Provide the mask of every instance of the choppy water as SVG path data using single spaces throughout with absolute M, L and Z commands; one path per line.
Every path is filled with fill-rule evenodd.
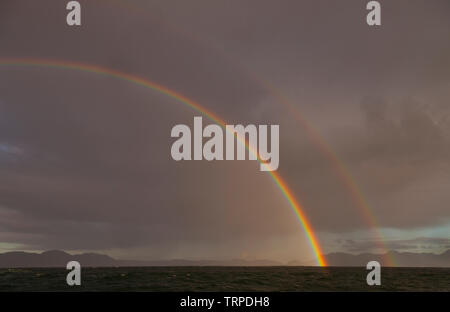
M 23 269 L 0 269 L 0 291 L 174 291 L 450 291 L 450 268 L 382 268 L 381 277 L 382 285 L 369 287 L 366 283 L 366 276 L 368 272 L 363 268 L 340 268 L 336 267 L 326 268 L 304 267 L 138 267 L 134 268 L 82 268 L 82 285 L 78 287 L 69 287 L 66 283 L 66 270 L 61 268 Z

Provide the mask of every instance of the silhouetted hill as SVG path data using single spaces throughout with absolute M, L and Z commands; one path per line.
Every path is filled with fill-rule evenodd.
M 116 261 L 111 257 L 104 255 L 87 253 L 89 254 L 71 255 L 63 251 L 55 250 L 54 250 L 41 253 L 11 252 L 0 254 L 0 267 L 6 268 L 21 267 L 65 267 L 68 262 L 74 260 L 79 262 L 86 266 L 114 266 Z
M 281 266 L 285 264 L 279 262 L 266 260 L 256 260 L 252 261 L 239 259 L 219 261 L 215 260 L 200 260 L 196 261 L 181 259 L 153 261 L 117 260 L 106 255 L 91 253 L 78 254 L 72 255 L 63 251 L 55 250 L 40 253 L 16 252 L 9 252 L 0 254 L 0 268 L 52 267 L 65 267 L 68 262 L 74 260 L 79 262 L 84 267 L 108 267 L 131 266 Z M 441 254 L 423 253 L 404 253 L 392 251 L 385 254 L 375 254 L 365 253 L 357 255 L 345 253 L 331 253 L 324 256 L 330 266 L 366 266 L 369 261 L 376 260 L 383 266 L 390 266 L 386 259 L 393 259 L 396 266 L 409 267 L 450 267 L 450 250 Z M 286 265 L 295 266 L 314 265 L 314 263 L 310 263 L 291 261 Z
M 374 260 L 379 262 L 383 266 L 390 266 L 392 262 L 397 266 L 408 267 L 450 267 L 450 250 L 448 250 L 442 254 L 424 253 L 398 252 L 394 251 L 390 251 L 384 254 L 374 254 L 366 253 L 355 255 L 344 253 L 332 253 L 325 255 L 327 261 L 330 266 L 366 266 L 368 262 Z
M 116 260 L 106 255 L 91 253 L 72 255 L 63 251 L 55 250 L 39 253 L 17 252 L 11 252 L 0 254 L 0 268 L 49 267 L 65 267 L 69 261 L 78 261 L 84 267 L 107 267 L 130 266 L 278 266 L 283 264 L 278 262 L 266 260 L 247 261 L 245 260 L 213 261 L 195 261 L 180 259 L 173 260 L 155 261 Z
M 120 263 L 120 266 L 280 266 L 284 265 L 280 262 L 267 260 L 252 260 L 254 261 L 237 259 L 220 261 L 218 260 L 195 260 L 175 259 L 173 260 L 149 261 L 135 261 L 119 260 L 116 262 Z

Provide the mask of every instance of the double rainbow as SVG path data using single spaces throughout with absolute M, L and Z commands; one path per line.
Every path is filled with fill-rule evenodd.
M 0 66 L 33 67 L 41 67 L 82 71 L 112 77 L 145 87 L 165 95 L 186 105 L 197 111 L 214 122 L 225 128 L 226 122 L 218 116 L 198 103 L 179 93 L 164 86 L 139 76 L 126 73 L 116 70 L 95 65 L 73 62 L 61 61 L 57 60 L 21 58 L 13 58 L 9 59 L 0 59 Z M 286 182 L 276 171 L 266 171 L 270 176 L 280 190 L 298 219 L 308 239 L 310 245 L 316 257 L 316 261 L 319 266 L 326 266 L 327 264 L 318 240 L 309 221 L 303 211 L 304 209 L 300 202 L 296 198 Z M 257 152 L 246 142 L 244 138 L 238 138 L 244 143 L 249 151 L 256 154 L 259 162 L 262 162 Z

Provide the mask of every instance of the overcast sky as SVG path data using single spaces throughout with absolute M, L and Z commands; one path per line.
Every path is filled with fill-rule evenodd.
M 382 1 L 382 26 L 367 27 L 365 1 L 250 1 L 154 1 L 96 0 L 82 1 L 82 27 L 67 27 L 65 0 L 1 0 L 0 5 L 0 58 L 26 58 L 65 60 L 97 65 L 148 78 L 199 102 L 231 124 L 280 124 L 280 173 L 303 204 L 325 252 L 339 251 L 358 252 L 377 251 L 372 227 L 334 166 L 291 111 L 266 84 L 270 84 L 287 97 L 343 163 L 367 202 L 389 249 L 440 252 L 450 247 L 450 1 Z M 46 67 L 0 67 L 0 251 L 57 249 L 98 251 L 122 258 L 151 259 L 175 258 L 210 259 L 241 258 L 309 261 L 314 257 L 297 218 L 267 173 L 260 172 L 256 161 L 176 162 L 170 156 L 172 126 L 180 123 L 191 125 L 198 113 L 172 99 L 132 83 L 92 73 Z

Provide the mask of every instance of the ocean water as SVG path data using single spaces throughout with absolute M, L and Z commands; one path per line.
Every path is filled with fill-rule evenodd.
M 131 268 L 121 267 L 119 268 L 82 268 L 82 286 L 70 287 L 66 283 L 66 276 L 69 271 L 62 268 L 0 269 L 0 291 L 153 291 L 292 291 L 450 291 L 450 268 L 381 268 L 381 286 L 367 286 L 366 277 L 368 272 L 365 268 L 337 267 L 320 268 L 316 267 L 137 267 Z

